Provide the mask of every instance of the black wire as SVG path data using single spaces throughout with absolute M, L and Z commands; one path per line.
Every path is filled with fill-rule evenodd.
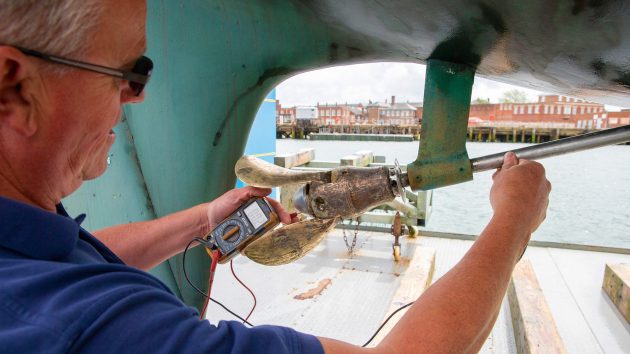
M 194 242 L 198 242 L 206 247 L 211 248 L 208 244 L 206 240 L 197 237 L 191 240 L 187 245 L 183 253 L 183 272 L 186 280 L 198 293 L 207 298 L 240 320 L 245 324 L 254 327 L 254 325 L 249 322 L 229 309 L 224 305 L 218 301 L 208 296 L 208 294 L 204 292 L 194 285 L 187 275 L 186 266 L 186 255 L 190 247 Z M 392 317 L 402 310 L 414 304 L 414 301 L 402 306 L 389 315 L 385 320 L 366 343 L 361 346 L 365 347 L 370 344 L 372 340 L 373 340 Z
M 245 324 L 249 325 L 249 326 L 253 327 L 255 326 L 235 313 L 218 301 L 212 298 L 206 293 L 201 290 L 196 286 L 193 283 L 189 278 L 186 269 L 186 255 L 190 247 L 194 242 L 198 242 L 206 247 L 210 248 L 206 240 L 196 237 L 189 242 L 184 251 L 182 260 L 183 264 L 183 271 L 185 278 L 190 285 L 200 294 L 214 303 L 218 305 L 231 314 L 240 320 Z
M 411 302 L 407 304 L 402 306 L 389 315 L 381 325 L 372 336 L 366 343 L 361 346 L 365 347 L 370 344 L 370 343 L 377 335 L 386 324 L 395 314 L 404 309 L 412 305 L 415 302 Z

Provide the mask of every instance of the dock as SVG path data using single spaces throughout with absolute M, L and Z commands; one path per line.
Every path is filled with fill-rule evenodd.
M 414 141 L 415 139 L 414 135 L 400 134 L 360 134 L 338 133 L 313 133 L 309 135 L 309 140 L 330 140 L 353 141 L 382 141 L 405 142 Z
M 473 242 L 444 234 L 420 232 L 420 237 L 403 240 L 402 262 L 393 262 L 391 255 L 391 235 L 382 232 L 360 231 L 356 250 L 350 255 L 343 240 L 343 230 L 336 229 L 308 255 L 292 264 L 276 267 L 264 267 L 238 256 L 234 261 L 234 267 L 239 277 L 256 293 L 258 305 L 250 320 L 253 324 L 271 324 L 288 326 L 307 333 L 334 338 L 360 345 L 367 341 L 389 313 L 423 291 L 425 287 L 420 285 L 428 278 L 428 284 L 434 283 L 458 262 Z M 630 255 L 625 254 L 530 246 L 523 257 L 530 261 L 532 273 L 527 277 L 516 279 L 517 287 L 523 288 L 532 276 L 537 280 L 539 296 L 533 300 L 545 304 L 553 321 L 553 327 L 548 327 L 548 322 L 538 321 L 539 330 L 529 327 L 525 333 L 516 326 L 509 306 L 515 302 L 506 295 L 496 324 L 479 353 L 523 353 L 518 337 L 529 338 L 530 343 L 541 343 L 550 328 L 555 328 L 555 334 L 549 338 L 562 348 L 555 351 L 551 348 L 530 348 L 528 353 L 627 353 L 630 346 L 630 327 L 602 289 L 605 263 L 630 263 Z M 218 267 L 212 296 L 240 314 L 248 313 L 252 304 L 250 295 L 235 282 L 228 267 Z M 220 319 L 234 320 L 222 309 L 212 303 L 208 311 L 211 322 L 216 324 Z M 539 318 L 530 305 L 523 304 L 519 309 L 525 318 Z M 311 298 L 303 299 L 297 296 L 318 289 Z M 409 279 L 415 280 L 414 294 L 409 295 Z M 327 280 L 325 288 L 318 288 L 320 281 Z
M 420 134 L 421 126 L 417 125 L 410 126 L 388 125 L 332 125 L 326 126 L 279 124 L 276 129 L 276 138 L 291 138 L 319 140 L 396 141 L 407 141 L 417 140 Z M 551 123 L 487 122 L 471 125 L 467 129 L 467 140 L 477 142 L 503 142 L 526 143 L 540 143 L 597 131 L 592 129 L 578 128 L 571 124 Z M 400 136 L 405 136 L 400 140 L 396 139 Z
M 591 132 L 597 130 L 588 130 L 580 128 L 566 127 L 560 128 L 552 126 L 547 126 L 543 125 L 539 126 L 524 125 L 520 126 L 506 125 L 485 125 L 481 126 L 468 126 L 468 141 L 485 142 L 539 143 L 556 140 L 563 138 L 570 137 Z

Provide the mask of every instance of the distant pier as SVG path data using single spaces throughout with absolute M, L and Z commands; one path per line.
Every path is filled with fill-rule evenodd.
M 556 140 L 563 138 L 584 134 L 595 130 L 590 130 L 579 128 L 561 128 L 547 127 L 525 126 L 472 126 L 468 128 L 468 141 L 485 142 L 499 142 L 538 143 Z
M 309 125 L 299 126 L 288 124 L 277 125 L 277 138 L 288 138 L 322 140 L 375 141 L 406 141 L 417 140 L 420 134 L 421 126 L 354 125 L 348 126 L 341 125 L 321 126 Z M 555 140 L 587 133 L 598 130 L 592 129 L 577 128 L 569 124 L 534 124 L 502 123 L 488 124 L 469 126 L 467 130 L 467 140 L 475 142 L 503 142 L 526 143 L 538 143 Z
M 334 133 L 311 133 L 308 137 L 312 140 L 331 140 L 354 141 L 386 141 L 405 142 L 414 141 L 414 136 L 405 134 L 352 134 L 344 133 L 346 134 Z

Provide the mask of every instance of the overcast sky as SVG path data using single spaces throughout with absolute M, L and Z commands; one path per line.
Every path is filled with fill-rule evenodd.
M 387 99 L 388 103 L 392 95 L 396 96 L 396 102 L 417 102 L 422 101 L 424 92 L 425 66 L 420 64 L 398 63 L 375 63 L 344 66 L 313 71 L 298 75 L 284 82 L 277 87 L 276 96 L 284 108 L 299 105 L 314 105 L 318 103 L 354 103 L 365 102 L 369 100 L 382 102 Z M 502 96 L 504 92 L 515 88 L 526 93 L 530 101 L 534 101 L 542 92 L 532 90 L 480 78 L 476 78 L 473 89 L 472 98 L 479 98 L 490 99 L 492 103 L 497 103 Z M 606 107 L 611 110 L 617 110 L 616 107 Z

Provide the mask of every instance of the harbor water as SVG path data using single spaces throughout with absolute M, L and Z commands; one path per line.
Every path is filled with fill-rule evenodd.
M 538 240 L 615 247 L 630 248 L 630 146 L 609 146 L 601 148 L 549 158 L 539 161 L 545 166 L 548 178 L 553 185 L 546 219 L 531 238 Z M 492 211 L 488 196 L 492 181 L 492 171 L 475 174 L 472 182 L 435 189 L 433 199 L 433 211 L 425 230 L 478 235 L 490 218 Z M 291 153 L 307 147 L 314 148 L 316 152 L 316 160 L 337 161 L 342 157 L 360 150 L 370 150 L 376 155 L 385 155 L 388 163 L 393 163 L 396 158 L 402 166 L 415 160 L 418 149 L 418 142 L 376 142 L 320 141 L 282 139 L 276 141 L 276 154 Z M 466 143 L 470 158 L 478 157 L 531 145 L 511 143 Z

